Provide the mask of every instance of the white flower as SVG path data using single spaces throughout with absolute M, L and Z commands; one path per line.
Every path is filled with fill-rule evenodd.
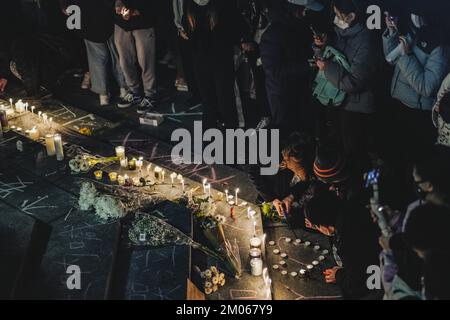
M 114 198 L 106 195 L 102 195 L 96 199 L 96 202 L 94 206 L 96 211 L 96 215 L 100 217 L 100 218 L 104 220 L 122 218 L 126 215 L 125 211 L 122 204 Z
M 80 192 L 79 203 L 80 210 L 84 211 L 88 211 L 89 210 L 93 207 L 96 202 L 96 199 L 98 195 L 98 193 L 93 183 L 88 182 L 84 182 L 81 186 Z

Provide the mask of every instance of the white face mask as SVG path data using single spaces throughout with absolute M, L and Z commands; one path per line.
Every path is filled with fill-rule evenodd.
M 200 6 L 204 6 L 208 4 L 210 0 L 194 0 L 195 3 Z
M 334 20 L 334 24 L 339 28 L 343 30 L 347 29 L 351 26 L 348 23 L 338 18 L 338 16 L 336 16 Z
M 411 19 L 415 27 L 419 29 L 426 25 L 425 24 L 423 18 L 417 15 L 413 14 L 411 14 Z

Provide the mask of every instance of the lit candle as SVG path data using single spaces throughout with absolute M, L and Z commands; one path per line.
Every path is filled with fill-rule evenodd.
M 256 237 L 252 237 L 250 240 L 250 248 L 256 248 L 261 249 L 262 241 L 260 238 Z
M 10 105 L 11 110 L 13 107 L 13 99 L 9 99 Z
M 162 171 L 163 171 L 162 168 L 158 167 L 155 167 L 154 172 L 155 179 L 158 181 L 161 179 Z
M 39 121 L 41 121 L 41 117 L 42 113 L 41 111 L 38 111 L 38 115 Z
M 113 172 L 109 173 L 109 178 L 111 182 L 116 182 L 118 177 L 118 176 L 117 172 Z
M 266 299 L 270 299 L 271 293 L 271 285 L 272 281 L 273 280 L 269 279 L 267 284 L 266 291 Z
M 25 103 L 25 112 L 29 112 L 28 111 L 29 104 L 27 103 Z
M 206 195 L 206 189 L 207 179 L 204 179 L 203 182 L 203 191 Z
M 127 169 L 128 167 L 128 159 L 125 157 L 120 159 L 120 164 L 121 168 Z
M 53 119 L 51 116 L 49 119 L 49 127 L 52 128 Z
M 118 146 L 115 148 L 116 156 L 120 159 L 125 158 L 125 147 L 123 146 Z
M 34 140 L 35 141 L 39 140 L 40 136 L 39 130 L 35 127 L 34 127 L 29 131 L 29 135 L 30 139 Z
M 136 162 L 136 166 L 137 170 L 141 171 L 143 166 L 143 157 L 139 157 L 139 158 Z
M 238 205 L 238 194 L 240 190 L 239 189 L 238 187 L 235 191 L 235 204 Z
M 184 193 L 185 189 L 185 184 L 184 179 L 181 180 L 182 186 L 182 190 Z
M 31 111 L 34 115 L 35 106 L 31 106 Z
M 54 136 L 53 134 L 47 134 L 45 137 L 45 141 L 47 153 L 48 156 L 54 156 L 56 153 L 55 147 Z
M 181 182 L 182 179 L 183 181 L 183 176 L 180 174 L 177 175 L 177 180 Z
M 120 175 L 117 177 L 118 184 L 121 186 L 125 185 L 125 183 L 126 181 L 124 176 Z
M 177 175 L 174 171 L 170 176 L 171 180 L 171 184 L 173 185 L 176 178 L 177 178 Z
M 103 176 L 103 171 L 99 170 L 98 170 L 94 172 L 94 177 L 95 175 L 96 180 L 102 180 Z
M 63 143 L 62 138 L 60 134 L 55 134 L 54 137 L 55 148 L 57 160 L 60 161 L 64 160 L 64 154 Z
M 253 222 L 254 231 L 254 235 L 256 238 L 256 221 Z
M 227 201 L 230 199 L 228 198 L 229 196 L 229 191 L 227 190 L 225 190 L 226 200 Z
M 125 183 L 128 183 L 129 179 L 129 177 L 126 173 L 124 176 Z
M 247 210 L 248 219 L 250 219 L 250 213 L 251 207 L 248 207 Z
M 163 170 L 161 175 L 162 177 L 162 181 L 164 184 L 165 180 L 165 171 Z
M 137 162 L 136 158 L 131 158 L 133 159 L 129 160 L 128 165 L 128 169 L 133 171 L 136 170 L 136 160 Z
M 268 269 L 266 268 L 264 268 L 262 274 L 263 279 L 264 283 L 264 284 L 267 288 L 269 282 L 268 279 L 269 281 L 269 276 Z
M 147 172 L 149 175 L 152 167 L 152 164 L 149 164 L 147 167 Z
M 208 196 L 210 199 L 211 197 L 211 184 L 207 184 Z
M 16 111 L 17 113 L 21 113 L 25 112 L 25 104 L 22 103 L 22 100 L 19 100 L 15 105 Z
M 46 113 L 43 113 L 42 116 L 44 124 L 47 124 L 48 120 L 48 117 Z
M 140 179 L 138 177 L 134 177 L 132 180 L 134 186 L 140 186 L 141 182 L 140 184 Z

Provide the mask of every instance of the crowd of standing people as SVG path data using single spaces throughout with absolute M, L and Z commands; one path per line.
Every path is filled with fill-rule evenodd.
M 364 298 L 372 294 L 367 285 L 367 267 L 375 265 L 382 267 L 383 299 L 450 299 L 450 278 L 445 268 L 450 263 L 449 234 L 446 229 L 450 221 L 450 40 L 446 18 L 450 5 L 444 0 L 378 1 L 356 0 L 60 0 L 55 6 L 44 0 L 7 1 L 10 8 L 5 11 L 10 15 L 21 12 L 35 28 L 33 33 L 23 31 L 25 26 L 14 26 L 17 36 L 7 36 L 7 26 L 1 26 L 0 75 L 0 92 L 6 91 L 9 72 L 22 81 L 31 95 L 43 88 L 53 89 L 62 71 L 76 64 L 84 70 L 81 86 L 98 94 L 100 107 L 116 101 L 119 108 L 135 108 L 138 114 L 153 112 L 169 98 L 160 83 L 157 65 L 164 64 L 176 74 L 173 86 L 179 90 L 190 92 L 190 104 L 203 104 L 203 127 L 225 129 L 242 127 L 279 130 L 283 146 L 281 170 L 275 177 L 261 177 L 250 168 L 249 175 L 258 190 L 260 202 L 272 202 L 281 217 L 299 221 L 303 227 L 325 234 L 332 240 L 337 266 L 324 273 L 325 282 L 338 284 L 346 298 Z M 74 35 L 66 30 L 56 35 L 54 27 L 71 15 L 70 5 L 78 5 L 82 11 L 81 28 Z M 369 29 L 367 8 L 372 4 L 380 7 L 382 29 Z M 380 210 L 390 231 L 380 236 Z M 252 107 L 254 122 L 245 116 L 245 109 Z M 379 206 L 367 208 L 376 193 Z

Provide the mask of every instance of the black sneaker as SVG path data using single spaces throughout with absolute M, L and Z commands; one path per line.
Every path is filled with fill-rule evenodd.
M 147 97 L 146 97 L 142 99 L 138 106 L 137 111 L 138 114 L 144 114 L 156 108 L 155 103 L 151 98 Z
M 140 104 L 143 99 L 141 96 L 133 94 L 134 93 L 129 92 L 129 93 L 119 100 L 118 105 L 119 108 L 127 108 L 137 104 Z

